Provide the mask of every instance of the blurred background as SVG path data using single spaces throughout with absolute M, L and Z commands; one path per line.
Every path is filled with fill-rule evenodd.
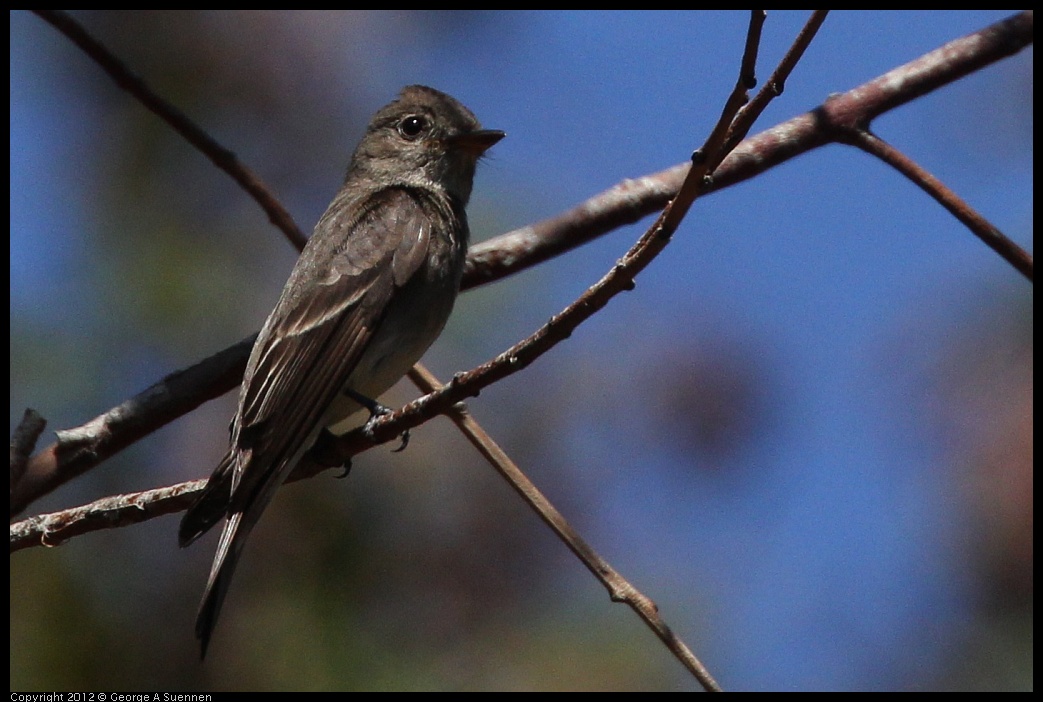
M 913 185 L 861 152 L 838 146 L 819 150 L 697 203 L 666 251 L 637 280 L 637 285 L 537 363 L 469 402 L 473 413 L 601 554 L 647 596 L 727 689 L 1032 689 L 1032 286 Z M 13 690 L 295 689 L 326 690 L 691 690 L 698 686 L 627 607 L 620 607 L 442 418 L 418 429 L 404 454 L 383 446 L 358 457 L 349 480 L 327 474 L 284 488 L 251 537 L 205 664 L 200 664 L 192 623 L 217 539 L 178 550 L 175 515 L 11 556 L 11 685 Z M 261 175 L 307 232 L 331 200 L 369 116 L 408 83 L 425 83 L 458 97 L 488 126 L 509 133 L 480 166 L 470 211 L 476 241 L 549 217 L 619 182 L 681 163 L 702 143 L 734 81 L 748 23 L 746 12 L 96 12 L 73 15 L 148 83 Z M 243 192 L 40 18 L 19 10 L 11 18 L 11 428 L 31 406 L 50 421 L 40 444 L 258 329 L 286 280 L 296 253 Z M 873 129 L 926 167 L 1025 248 L 1032 249 L 1032 49 L 881 117 Z M 754 132 L 766 129 L 1013 11 L 835 12 Z M 652 218 L 537 268 L 466 294 L 425 363 L 443 379 L 483 362 L 534 330 L 606 272 Z M 208 475 L 224 450 L 235 398 L 229 392 L 32 506 L 25 516 Z M 767 20 L 758 77 L 765 79 L 808 15 L 778 11 Z M 404 381 L 384 399 L 396 407 L 417 393 Z

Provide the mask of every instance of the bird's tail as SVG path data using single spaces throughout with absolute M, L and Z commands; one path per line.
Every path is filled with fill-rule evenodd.
M 205 658 L 210 639 L 245 541 L 260 511 L 250 512 L 254 516 L 244 522 L 245 511 L 229 512 L 233 478 L 234 453 L 230 451 L 217 466 L 200 496 L 184 515 L 179 528 L 178 538 L 181 547 L 188 546 L 227 516 L 197 616 L 196 635 L 201 643 L 201 658 Z
M 296 464 L 307 445 L 314 441 L 314 434 L 308 442 L 298 447 L 289 460 L 278 460 L 274 463 L 275 469 L 268 471 L 257 465 L 240 468 L 240 474 L 249 473 L 259 478 L 257 483 L 249 485 L 234 480 L 236 461 L 249 461 L 249 454 L 230 452 L 218 466 L 196 504 L 192 506 L 184 516 L 179 531 L 179 541 L 183 547 L 189 544 L 227 515 L 196 621 L 196 635 L 201 643 L 201 656 L 205 658 L 208 645 L 236 566 L 247 538 L 266 507 L 271 501 L 292 467 Z
M 237 512 L 229 516 L 223 529 L 210 573 L 197 616 L 195 632 L 201 646 L 201 658 L 205 658 L 210 639 L 244 544 L 255 520 L 243 523 L 244 512 Z

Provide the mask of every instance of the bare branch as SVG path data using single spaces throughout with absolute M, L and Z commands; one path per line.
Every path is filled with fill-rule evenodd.
M 771 100 L 783 94 L 786 81 L 826 18 L 829 10 L 816 10 L 812 14 L 789 50 L 763 87 L 753 99 L 739 111 L 731 132 L 728 136 L 728 143 L 733 147 L 745 138 L 752 126 Z
M 1029 280 L 1033 282 L 1033 257 L 1004 234 L 949 188 L 914 161 L 888 143 L 866 130 L 851 129 L 849 143 L 874 156 L 896 169 L 938 202 L 980 239 Z
M 261 180 L 239 161 L 233 152 L 223 147 L 175 107 L 155 94 L 146 84 L 72 18 L 64 12 L 56 10 L 32 10 L 39 16 L 64 34 L 107 72 L 117 85 L 131 94 L 146 107 L 170 125 L 173 129 L 207 157 L 219 168 L 231 176 L 262 208 L 276 227 L 285 233 L 298 250 L 303 248 L 306 238 L 289 213 Z
M 89 470 L 121 450 L 202 404 L 223 394 L 240 383 L 254 338 L 252 336 L 186 369 L 174 372 L 143 391 L 78 427 L 56 432 L 58 441 L 29 458 L 24 474 L 11 489 L 11 516 L 20 513 L 33 501 Z
M 817 12 L 759 94 L 750 102 L 746 92 L 755 85 L 754 68 L 763 13 L 754 11 L 739 77 L 716 127 L 689 164 L 621 184 L 557 218 L 512 232 L 470 250 L 464 288 L 495 280 L 559 254 L 666 205 L 664 213 L 613 268 L 579 298 L 529 337 L 480 367 L 457 375 L 443 387 L 420 366 L 410 374 L 427 395 L 374 423 L 370 434 L 379 444 L 438 414 L 447 414 L 609 591 L 613 600 L 629 604 L 709 691 L 721 689 L 705 668 L 659 617 L 655 604 L 624 579 L 588 545 L 468 414 L 459 401 L 527 366 L 562 340 L 622 291 L 633 289 L 635 277 L 663 250 L 697 196 L 751 177 L 796 155 L 828 143 L 850 143 L 886 161 L 924 189 L 1031 281 L 1032 258 L 924 170 L 869 132 L 868 125 L 878 115 L 1020 49 L 1032 42 L 1032 14 L 1027 12 L 949 44 L 736 147 L 769 100 L 780 94 L 789 74 L 826 15 Z M 26 461 L 43 427 L 42 420 L 31 422 L 29 412 L 12 439 L 12 513 L 168 422 L 234 387 L 240 380 L 252 337 L 162 381 L 78 428 L 57 432 L 58 442 Z M 166 488 L 107 498 L 85 506 L 28 519 L 11 526 L 11 551 L 35 545 L 55 545 L 84 532 L 123 526 L 184 509 L 205 481 L 193 481 Z M 239 182 L 263 207 L 271 219 L 300 249 L 305 238 L 265 186 L 225 149 L 160 98 L 61 11 L 36 11 L 79 45 L 118 82 Z M 375 442 L 358 430 L 334 442 L 316 447 L 292 478 L 297 479 L 342 461 Z
M 160 516 L 183 511 L 194 501 L 196 491 L 201 490 L 207 480 L 197 480 L 169 487 L 135 493 L 104 498 L 89 504 L 55 513 L 35 516 L 10 526 L 10 552 L 34 546 L 58 546 L 74 536 L 95 531 L 132 525 Z
M 951 42 L 846 93 L 835 96 L 815 110 L 792 119 L 744 141 L 715 169 L 709 193 L 752 177 L 794 157 L 828 143 L 847 140 L 850 129 L 989 64 L 1016 53 L 1033 42 L 1032 12 L 1024 12 Z M 498 280 L 579 246 L 625 224 L 630 224 L 663 207 L 678 191 L 691 165 L 684 163 L 655 174 L 623 182 L 563 214 L 486 241 L 471 248 L 463 286 L 467 288 Z M 195 386 L 183 390 L 192 395 L 182 407 L 168 407 L 161 401 L 147 409 L 133 401 L 152 392 L 156 385 L 108 413 L 130 405 L 141 412 L 136 425 L 158 427 L 206 401 L 229 391 L 240 381 L 235 373 L 228 375 L 230 366 L 244 367 L 250 346 L 242 342 L 176 374 L 192 378 Z M 21 511 L 28 503 L 63 483 L 70 476 L 78 475 L 145 434 L 136 434 L 125 440 L 118 435 L 128 427 L 106 425 L 109 433 L 96 459 L 84 452 L 74 454 L 82 464 L 68 472 L 62 463 L 68 459 L 55 443 L 30 460 L 28 472 L 34 472 L 37 462 L 43 463 L 41 476 L 20 489 L 19 500 L 12 499 L 12 514 Z M 105 446 L 117 447 L 106 453 Z
M 608 591 L 612 601 L 624 603 L 631 607 L 664 643 L 673 654 L 700 682 L 707 691 L 721 691 L 720 686 L 701 662 L 672 631 L 659 614 L 655 603 L 639 591 L 595 551 L 572 527 L 564 517 L 488 434 L 476 422 L 463 404 L 455 404 L 447 414 L 465 436 L 522 498 L 583 563 Z M 434 393 L 442 387 L 435 377 L 424 369 L 415 369 L 409 373 L 411 378 L 426 394 Z
M 736 117 L 741 109 L 748 101 L 748 90 L 756 85 L 755 70 L 756 58 L 759 47 L 759 39 L 765 16 L 764 10 L 753 10 L 751 15 L 748 33 L 740 70 L 734 87 L 726 102 L 718 121 L 703 145 L 692 154 L 693 166 L 686 176 L 677 194 L 664 211 L 657 225 L 653 225 L 653 229 L 658 229 L 658 236 L 667 240 L 674 233 L 696 198 L 706 192 L 712 183 L 710 175 L 728 154 L 729 149 L 725 148 Z
M 865 126 L 878 116 L 1018 52 L 1033 43 L 1033 12 L 1026 11 L 951 42 L 850 91 L 834 96 L 818 108 L 780 124 L 739 144 L 715 171 L 708 193 L 740 183 L 808 151 L 847 139 L 843 131 L 830 132 L 829 125 Z M 464 289 L 498 280 L 570 250 L 661 209 L 677 193 L 691 165 L 686 162 L 660 172 L 624 182 L 555 217 L 506 233 L 471 247 L 464 279 Z M 746 109 L 769 97 L 756 96 Z M 814 15 L 801 35 L 809 31 L 818 14 Z

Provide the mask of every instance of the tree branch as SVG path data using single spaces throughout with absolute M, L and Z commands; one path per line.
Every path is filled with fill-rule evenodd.
M 716 170 L 706 193 L 736 184 L 824 144 L 848 141 L 850 128 L 868 124 L 873 118 L 1023 49 L 1033 42 L 1033 17 L 1029 10 L 949 43 L 848 92 L 832 98 L 814 110 L 794 118 L 742 142 Z M 19 513 L 34 500 L 95 465 L 164 424 L 237 386 L 251 346 L 245 341 L 175 373 L 81 427 L 73 435 L 91 446 L 87 452 L 78 443 L 65 448 L 59 441 L 29 459 L 25 480 L 11 491 L 11 514 Z M 635 222 L 662 207 L 676 195 L 691 166 L 687 162 L 655 174 L 623 182 L 560 215 L 480 243 L 470 248 L 464 282 L 465 289 L 500 279 L 582 245 L 618 227 Z M 173 377 L 182 381 L 175 393 L 165 386 Z M 110 422 L 112 416 L 121 417 L 123 422 Z M 1025 257 L 1031 274 L 1031 257 Z

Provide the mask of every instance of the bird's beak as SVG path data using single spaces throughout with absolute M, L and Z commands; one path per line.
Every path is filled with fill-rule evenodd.
M 478 130 L 449 136 L 445 141 L 451 148 L 461 150 L 479 156 L 507 135 L 501 130 Z

